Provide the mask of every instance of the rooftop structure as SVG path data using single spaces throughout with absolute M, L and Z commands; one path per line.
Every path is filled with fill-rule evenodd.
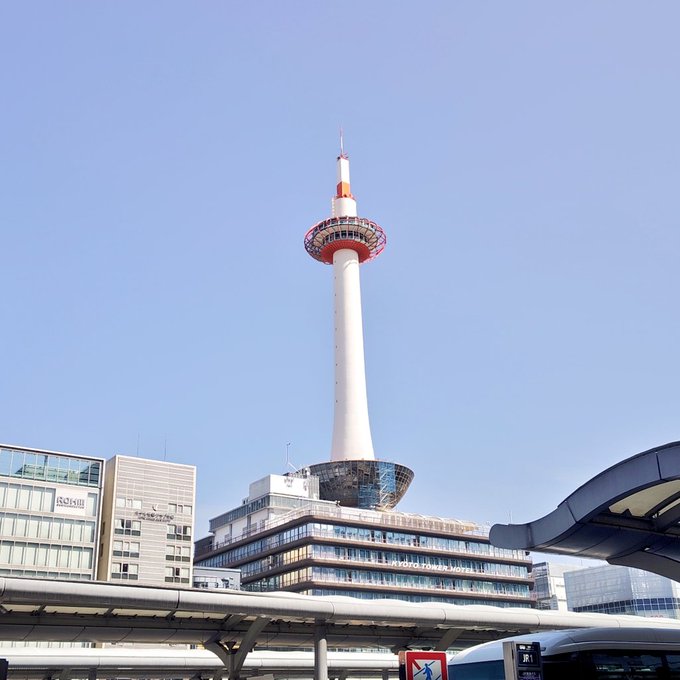
M 413 472 L 405 466 L 392 462 L 376 459 L 370 429 L 366 384 L 359 265 L 376 257 L 383 251 L 386 243 L 385 233 L 377 223 L 357 215 L 356 201 L 351 192 L 349 160 L 344 151 L 341 138 L 341 152 L 337 159 L 336 193 L 332 202 L 332 216 L 317 223 L 305 235 L 304 243 L 307 251 L 314 259 L 333 266 L 334 287 L 335 393 L 331 462 L 311 466 L 311 472 L 319 478 L 321 499 L 336 501 L 345 506 L 384 509 L 393 508 L 405 493 L 413 478 Z

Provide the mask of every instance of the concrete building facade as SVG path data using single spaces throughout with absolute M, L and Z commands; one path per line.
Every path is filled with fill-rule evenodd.
M 191 586 L 195 505 L 196 470 L 194 466 L 118 455 L 108 460 L 106 466 L 98 579 L 151 585 L 174 584 Z
M 102 458 L 0 444 L 0 575 L 59 579 L 92 580 L 96 578 L 104 462 Z

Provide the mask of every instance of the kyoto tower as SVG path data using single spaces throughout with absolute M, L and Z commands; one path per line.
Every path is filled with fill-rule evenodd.
M 391 509 L 398 503 L 412 481 L 414 473 L 403 465 L 375 458 L 369 422 L 365 369 L 359 265 L 380 255 L 386 244 L 386 234 L 378 224 L 366 218 L 358 217 L 356 203 L 350 189 L 349 159 L 344 150 L 341 136 L 341 152 L 337 159 L 337 186 L 332 202 L 332 216 L 317 223 L 305 235 L 304 242 L 307 252 L 316 260 L 333 266 L 334 282 L 334 326 L 335 390 L 334 421 L 330 462 L 310 466 L 310 472 L 319 478 L 321 499 L 336 501 L 345 506 L 380 509 Z

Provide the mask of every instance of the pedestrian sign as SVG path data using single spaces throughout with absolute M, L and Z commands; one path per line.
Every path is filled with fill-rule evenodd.
M 407 651 L 402 655 L 400 652 L 400 677 L 403 680 L 448 680 L 447 656 L 445 652 Z

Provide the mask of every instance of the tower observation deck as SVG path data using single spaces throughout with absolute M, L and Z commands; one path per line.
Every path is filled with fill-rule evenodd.
M 334 421 L 330 463 L 313 464 L 309 470 L 320 479 L 320 492 L 323 499 L 337 501 L 342 505 L 367 508 L 390 509 L 401 499 L 413 478 L 414 472 L 402 465 L 375 458 L 369 422 L 365 370 L 359 265 L 376 257 L 385 249 L 386 239 L 384 231 L 377 223 L 357 215 L 356 201 L 350 190 L 349 159 L 342 148 L 337 160 L 337 182 L 333 205 L 332 216 L 317 223 L 306 234 L 304 240 L 306 250 L 316 260 L 333 266 L 334 286 L 335 399 L 334 406 Z

